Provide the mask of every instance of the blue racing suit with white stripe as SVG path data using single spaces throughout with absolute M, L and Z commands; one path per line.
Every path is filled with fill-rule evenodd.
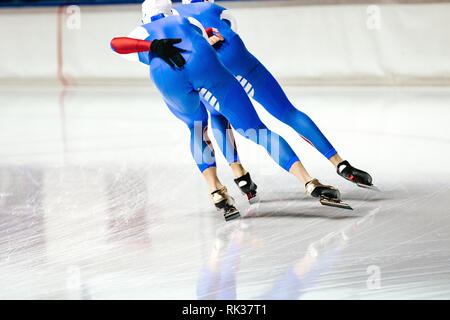
M 224 66 L 219 60 L 215 51 L 202 35 L 202 28 L 195 27 L 188 19 L 173 14 L 143 25 L 134 31 L 130 36 L 149 41 L 156 39 L 181 38 L 182 42 L 176 46 L 185 51 L 181 53 L 186 61 L 185 66 L 181 69 L 175 69 L 153 53 L 143 52 L 138 53 L 139 61 L 149 65 L 151 78 L 163 96 L 166 103 L 172 112 L 180 119 L 185 122 L 191 132 L 191 149 L 193 157 L 201 171 L 216 165 L 214 153 L 205 134 L 208 124 L 207 110 L 200 100 L 200 95 L 208 102 L 215 112 L 219 112 L 230 122 L 234 129 L 245 137 L 266 148 L 269 154 L 281 167 L 288 172 L 292 165 L 299 160 L 292 149 L 282 137 L 271 131 L 262 123 L 246 93 L 238 81 Z

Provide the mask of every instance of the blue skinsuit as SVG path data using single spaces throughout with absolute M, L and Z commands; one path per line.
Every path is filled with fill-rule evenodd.
M 316 125 L 307 115 L 294 107 L 276 80 L 270 73 L 246 48 L 242 40 L 232 29 L 228 20 L 222 20 L 221 15 L 226 8 L 207 2 L 197 2 L 192 4 L 179 5 L 173 8 L 182 16 L 195 18 L 206 28 L 214 27 L 218 29 L 219 33 L 223 36 L 225 40 L 221 46 L 217 49 L 217 53 L 221 61 L 230 71 L 234 75 L 238 78 L 248 94 L 264 107 L 270 114 L 291 127 L 300 135 L 311 144 L 328 159 L 337 153 L 335 149 Z M 222 124 L 222 129 L 218 126 L 214 133 L 224 132 L 227 126 Z M 216 124 L 220 125 L 223 121 L 216 120 Z
M 231 124 L 236 130 L 247 138 L 265 147 L 274 160 L 283 168 L 288 171 L 294 162 L 299 160 L 294 152 L 283 138 L 272 132 L 262 123 L 248 97 L 240 84 L 219 60 L 215 51 L 203 37 L 198 28 L 194 26 L 185 18 L 175 15 L 162 18 L 142 26 L 150 35 L 144 40 L 150 40 L 168 38 L 181 38 L 182 42 L 176 46 L 185 50 L 182 54 L 186 61 L 185 66 L 181 69 L 174 69 L 153 53 L 139 53 L 139 61 L 150 65 L 150 75 L 170 109 L 177 117 L 186 123 L 191 132 L 191 151 L 201 172 L 215 165 L 214 154 L 203 135 L 208 125 L 207 110 L 201 102 L 199 93 L 209 100 L 212 108 L 227 118 Z

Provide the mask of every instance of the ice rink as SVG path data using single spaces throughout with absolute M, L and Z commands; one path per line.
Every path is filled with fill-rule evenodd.
M 450 149 L 450 87 L 287 87 L 287 93 L 297 107 L 308 114 L 320 127 L 342 156 L 355 166 L 371 173 L 380 192 L 361 189 L 339 177 L 329 163 L 312 147 L 257 106 L 259 114 L 269 127 L 287 138 L 313 176 L 340 189 L 344 199 L 353 206 L 354 211 L 325 207 L 305 195 L 303 186 L 276 166 L 263 149 L 239 137 L 237 142 L 243 164 L 257 182 L 261 201 L 251 209 L 234 184 L 232 174 L 222 157 L 217 155 L 220 176 L 234 198 L 244 218 L 227 224 L 213 207 L 208 190 L 189 153 L 188 129 L 168 111 L 156 91 L 149 87 L 96 87 L 71 89 L 0 87 L 0 299 L 328 299 L 450 299 Z

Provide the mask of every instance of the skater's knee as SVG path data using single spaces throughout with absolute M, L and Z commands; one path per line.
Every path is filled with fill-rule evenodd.
M 291 125 L 294 124 L 302 124 L 303 126 L 307 126 L 313 122 L 309 116 L 303 112 L 297 109 L 293 106 L 292 106 L 287 108 L 287 109 L 283 114 L 280 120 L 286 123 Z
M 303 113 L 292 106 L 287 106 L 289 107 L 285 107 L 282 114 L 281 115 L 280 120 L 284 122 L 287 122 L 291 120 L 299 117 L 303 117 L 304 113 Z

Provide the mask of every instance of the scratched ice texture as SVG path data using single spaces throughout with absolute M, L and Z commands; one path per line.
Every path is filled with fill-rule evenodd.
M 68 89 L 2 87 L 0 91 L 0 299 L 400 299 L 450 299 L 450 90 L 446 88 L 421 88 L 287 87 L 288 94 L 297 107 L 311 116 L 346 160 L 372 174 L 380 192 L 361 189 L 337 176 L 332 166 L 312 147 L 258 106 L 257 110 L 267 125 L 287 138 L 313 176 L 340 189 L 344 199 L 353 206 L 354 211 L 325 207 L 305 195 L 303 186 L 275 165 L 263 149 L 239 137 L 237 142 L 243 164 L 259 186 L 261 202 L 251 208 L 232 181 L 233 176 L 222 157 L 217 154 L 219 175 L 229 190 L 243 216 L 240 220 L 226 223 L 212 205 L 207 188 L 190 155 L 188 129 L 168 111 L 156 91 L 150 87 L 126 88 L 99 87 Z

